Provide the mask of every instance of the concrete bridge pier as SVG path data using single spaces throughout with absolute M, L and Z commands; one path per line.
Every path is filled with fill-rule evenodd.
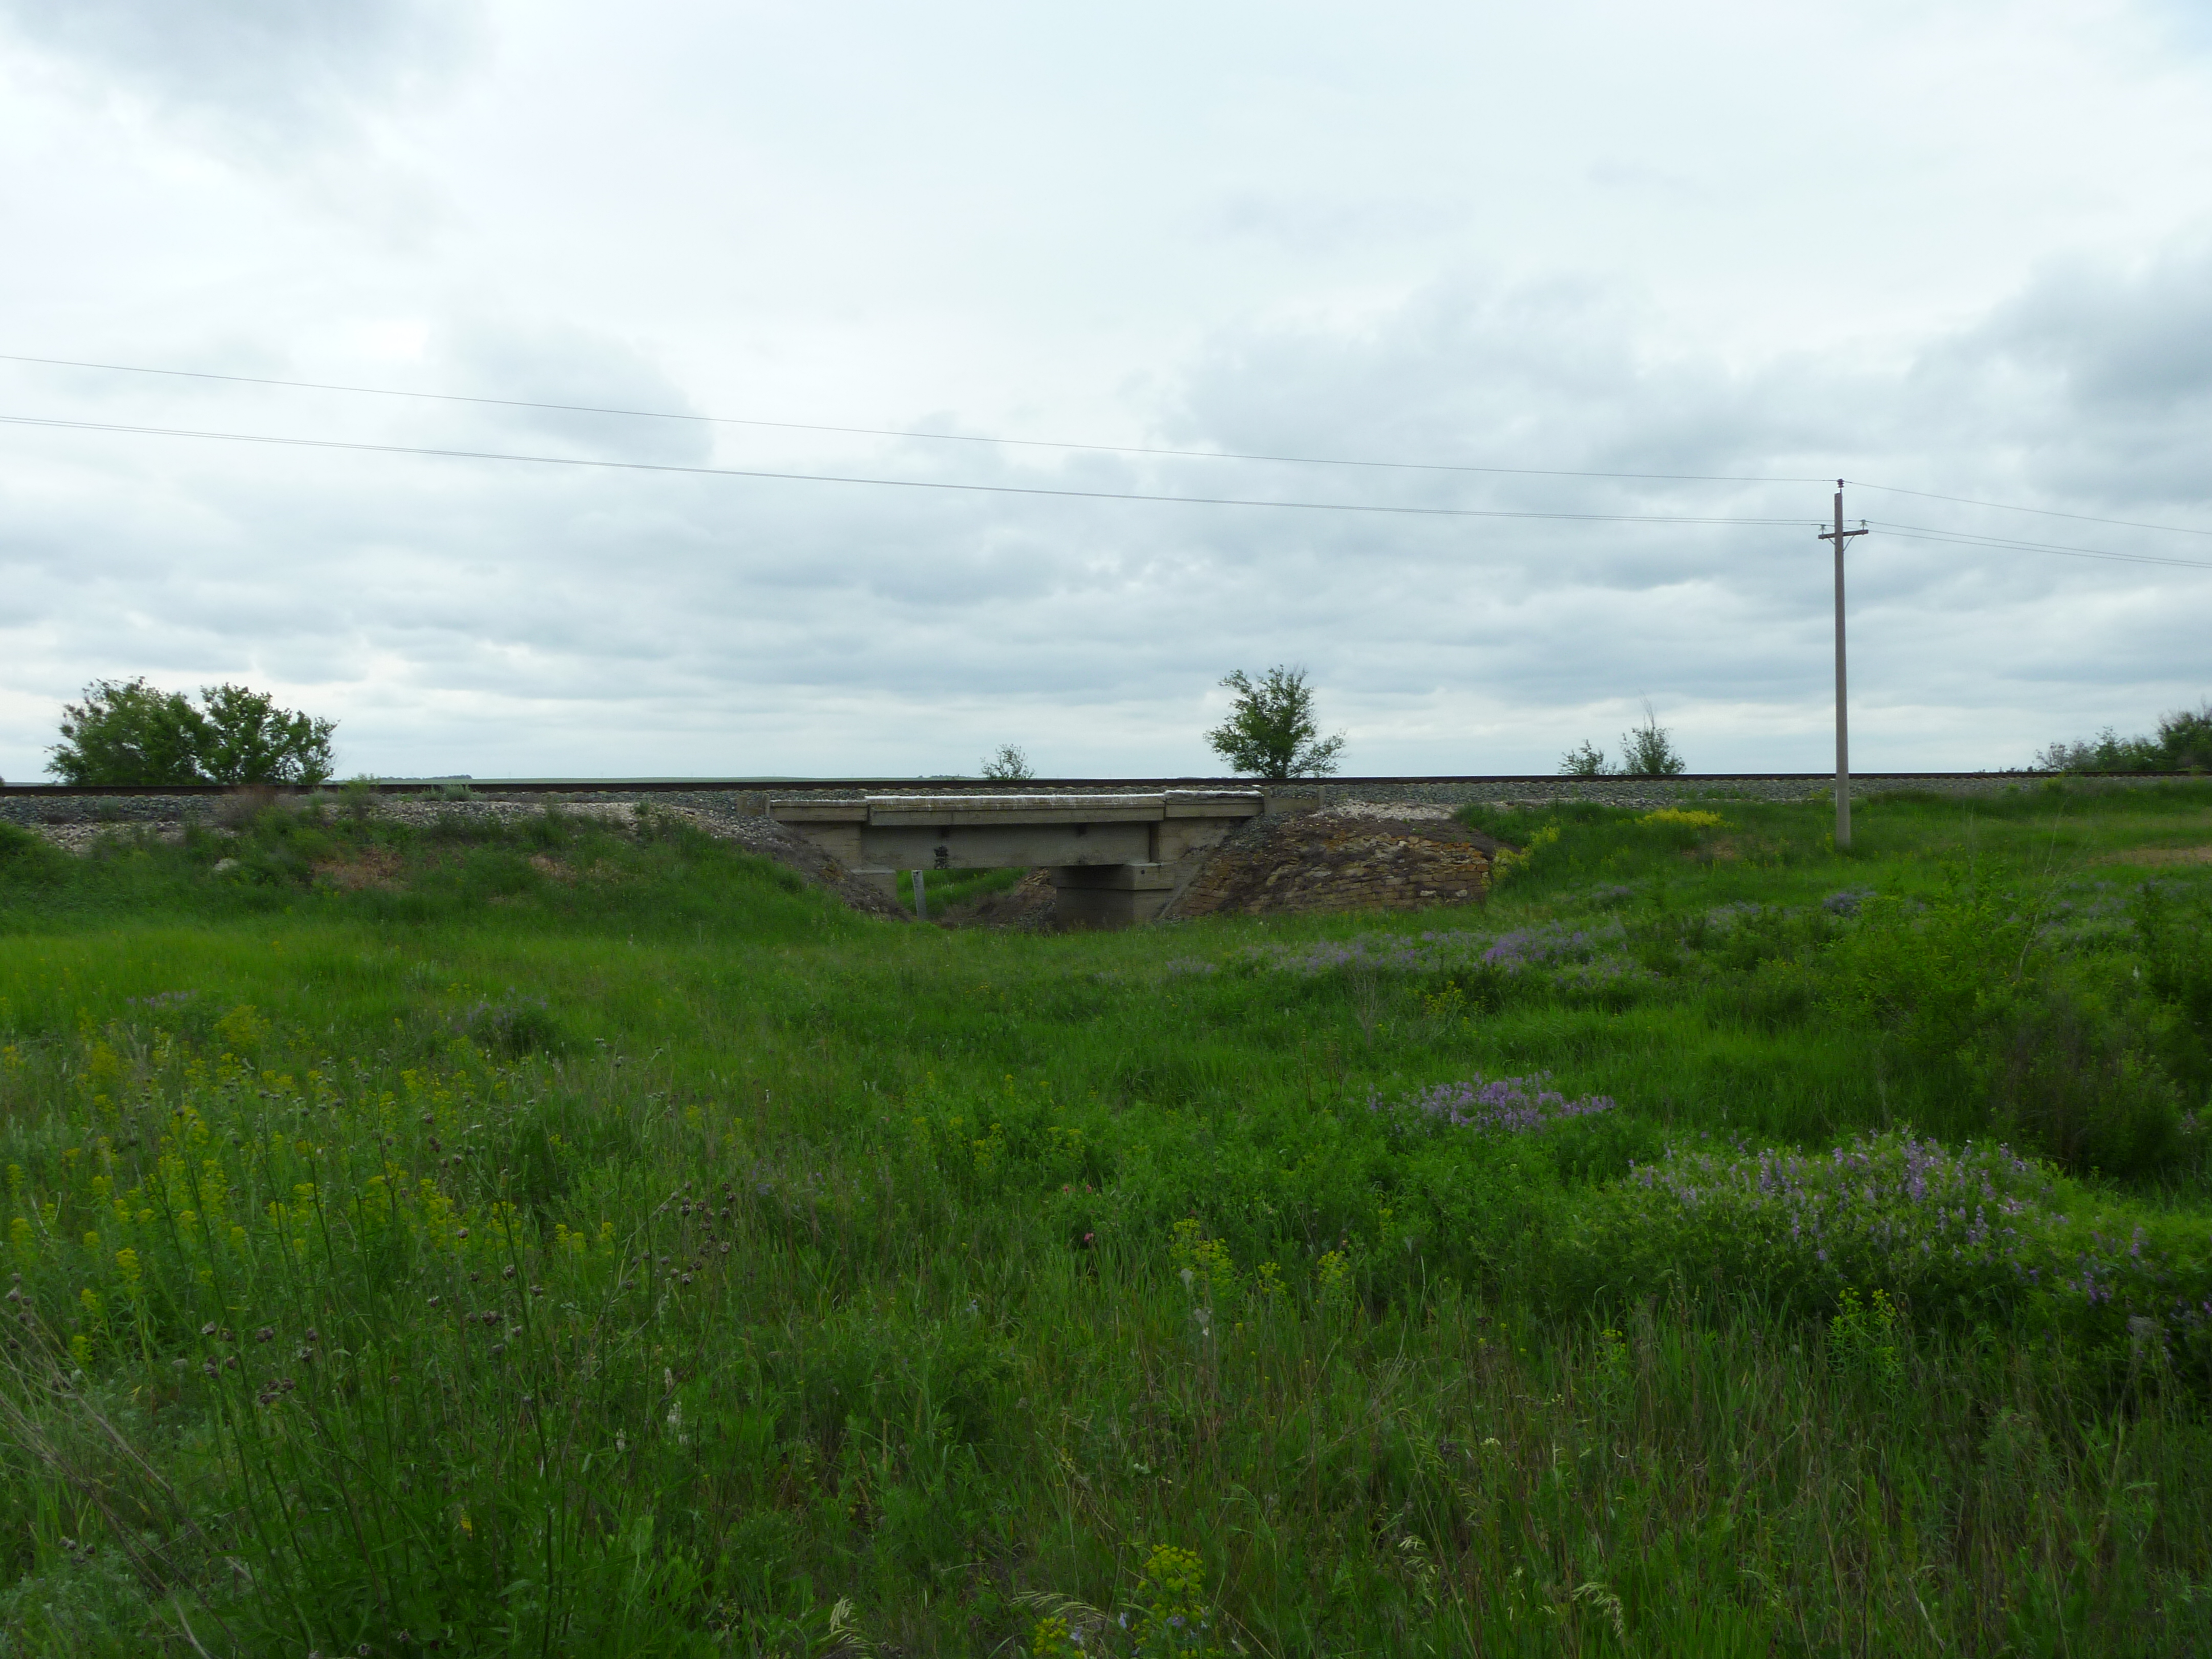
M 1060 927 L 1077 929 L 1115 929 L 1155 921 L 1181 885 L 1176 865 L 1156 863 L 1051 866 L 1050 878 L 1055 890 L 1054 916 Z

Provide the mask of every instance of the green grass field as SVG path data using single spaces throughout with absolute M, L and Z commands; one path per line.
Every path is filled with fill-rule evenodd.
M 2188 1654 L 2212 1650 L 2212 784 L 1865 803 L 1851 854 L 1834 853 L 1827 809 L 1711 802 L 1709 817 L 1583 808 L 1475 818 L 1524 851 L 1485 908 L 1047 936 L 887 923 L 852 915 L 778 869 L 650 817 L 634 837 L 553 817 L 504 830 L 267 812 L 239 835 L 69 857 L 0 827 L 0 1146 L 10 1282 L 0 1386 L 0 1654 Z

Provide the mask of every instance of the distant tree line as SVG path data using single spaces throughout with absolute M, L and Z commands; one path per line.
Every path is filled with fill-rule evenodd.
M 2035 757 L 2036 769 L 2062 772 L 2191 772 L 2212 770 L 2212 699 L 2194 710 L 2179 709 L 2160 717 L 2156 733 L 2123 738 L 2109 726 L 2092 739 L 2051 743 Z

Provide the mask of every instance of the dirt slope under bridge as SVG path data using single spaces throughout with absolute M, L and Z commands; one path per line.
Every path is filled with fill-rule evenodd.
M 1480 902 L 1488 890 L 1493 857 L 1503 848 L 1496 841 L 1445 816 L 1389 816 L 1385 808 L 1356 805 L 1297 815 L 1277 815 L 1254 820 L 1227 839 L 1164 913 L 1164 921 L 1224 914 L 1265 915 L 1364 909 L 1413 909 Z
M 1346 803 L 1320 811 L 1253 819 L 1204 858 L 1197 874 L 1164 911 L 1163 921 L 1227 914 L 1264 915 L 1366 909 L 1412 909 L 1477 902 L 1486 895 L 1498 842 L 1455 821 L 1441 808 L 1413 805 L 1399 810 L 1363 803 Z M 1049 931 L 1054 926 L 1054 890 L 1045 870 L 1036 870 L 1014 887 L 947 912 L 938 919 L 945 926 Z

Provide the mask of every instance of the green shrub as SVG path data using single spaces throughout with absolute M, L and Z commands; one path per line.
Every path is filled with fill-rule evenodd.
M 535 1053 L 556 1052 L 565 1046 L 562 1025 L 543 997 L 529 997 L 510 991 L 498 998 L 481 1000 L 459 1015 L 456 1023 L 485 1053 L 508 1062 Z
M 2010 1012 L 2019 994 L 2025 959 L 2033 945 L 2029 921 L 2005 897 L 1954 883 L 1949 890 L 1923 905 L 1894 895 L 1876 895 L 1862 901 L 1858 925 L 1838 941 L 1827 960 L 1828 1004 L 1844 1017 L 1878 1024 L 1911 1066 L 1952 1070 L 1970 1063 L 1985 1032 Z
M 2197 709 L 2172 710 L 2160 718 L 2155 734 L 2121 738 L 2114 728 L 2106 726 L 2092 740 L 2054 743 L 2039 754 L 2034 763 L 2041 769 L 2070 772 L 2177 772 L 2212 770 L 2212 701 Z
M 2037 994 L 2025 996 L 1986 1042 L 1977 1069 L 1988 1092 L 1990 1128 L 2013 1145 L 2033 1151 L 2067 1169 L 2134 1177 L 2154 1175 L 2173 1156 L 2180 1124 L 2179 1091 L 2155 1056 L 2141 1046 L 2141 1035 L 2067 987 L 2045 983 Z
M 1825 1000 L 1832 1011 L 1881 1030 L 1886 1066 L 1906 1079 L 1946 1131 L 1993 1134 L 2070 1170 L 2138 1176 L 2156 1173 L 2173 1153 L 2183 1100 L 2137 1000 L 2100 994 L 2088 965 L 2056 955 L 2048 938 L 2039 935 L 2025 900 L 1954 883 L 1936 898 L 1918 903 L 1892 895 L 1861 899 L 1858 921 L 1826 955 Z M 2197 934 L 2172 926 L 2156 903 L 2136 909 L 2151 954 L 2165 951 L 2150 976 L 2153 987 L 2187 994 Z
M 16 865 L 27 866 L 56 851 L 44 838 L 29 830 L 0 820 L 0 866 Z
M 1997 1144 L 1969 1142 L 1956 1152 L 1905 1133 L 1860 1136 L 1826 1154 L 1682 1146 L 1609 1187 L 1580 1211 L 1560 1252 L 1566 1280 L 1585 1293 L 1651 1294 L 1670 1287 L 1754 1290 L 1776 1306 L 1819 1315 L 1848 1291 L 1886 1291 L 1921 1322 L 2044 1328 L 2108 1346 L 2128 1341 L 2131 1322 L 2147 1320 L 2212 1358 L 2212 1252 L 2196 1218 L 2156 1215 L 2100 1200 Z
M 2175 1072 L 2201 1096 L 2212 1087 L 2212 894 L 2201 891 L 2185 896 L 2160 882 L 2144 883 L 2130 906 L 2148 991 L 2165 1004 L 2172 1019 L 2166 1049 Z
M 1621 734 L 1621 759 L 1617 765 L 1609 763 L 1605 751 L 1586 738 L 1562 757 L 1558 770 L 1561 775 L 1586 778 L 1615 775 L 1638 777 L 1679 775 L 1686 770 L 1686 763 L 1674 748 L 1670 730 L 1658 725 L 1654 707 L 1646 701 L 1644 723 Z

